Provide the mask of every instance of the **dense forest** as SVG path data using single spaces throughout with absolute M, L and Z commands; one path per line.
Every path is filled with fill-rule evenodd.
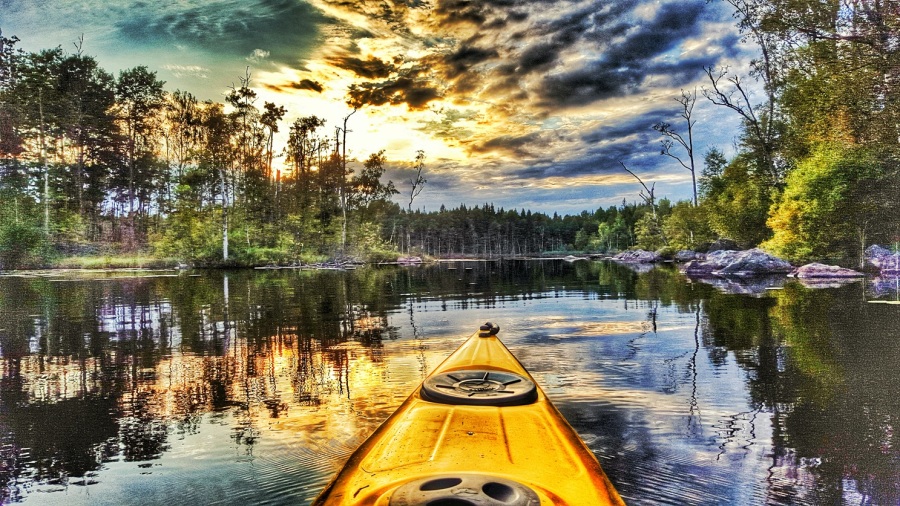
M 796 262 L 821 258 L 852 265 L 870 243 L 895 244 L 900 240 L 900 23 L 900 3 L 880 0 L 722 0 L 734 10 L 737 32 L 759 50 L 747 76 L 728 69 L 696 69 L 706 84 L 675 97 L 684 123 L 653 125 L 663 138 L 661 154 L 674 158 L 695 180 L 694 199 L 675 203 L 654 196 L 652 182 L 635 177 L 642 201 L 566 216 L 494 208 L 492 204 L 427 212 L 413 210 L 413 200 L 426 182 L 426 154 L 420 151 L 410 165 L 416 174 L 406 209 L 394 201 L 399 189 L 384 179 L 385 153 L 377 150 L 364 160 L 347 160 L 348 115 L 335 132 L 325 132 L 325 119 L 308 115 L 285 125 L 286 108 L 269 102 L 259 104 L 249 73 L 230 89 L 224 103 L 201 101 L 186 91 L 167 92 L 155 73 L 141 65 L 112 76 L 90 55 L 55 48 L 29 53 L 18 48 L 18 37 L 0 35 L 0 267 L 41 266 L 63 256 L 149 253 L 154 257 L 205 265 L 250 265 L 307 262 L 328 258 L 391 259 L 403 254 L 502 256 L 571 251 L 612 252 L 632 247 L 656 250 L 702 249 L 718 238 L 730 239 L 740 247 L 758 246 Z M 696 155 L 693 143 L 695 101 L 708 100 L 742 119 L 737 154 L 729 161 L 717 147 Z M 288 142 L 281 148 L 273 142 L 280 129 L 286 129 Z M 289 170 L 273 166 L 273 159 L 284 154 Z

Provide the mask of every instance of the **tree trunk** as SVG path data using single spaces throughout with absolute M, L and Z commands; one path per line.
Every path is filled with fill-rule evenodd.
M 224 170 L 220 171 L 221 181 L 222 205 L 222 236 L 223 258 L 224 262 L 228 260 L 228 213 L 227 209 L 228 205 Z
M 45 237 L 49 237 L 49 169 L 46 162 L 46 151 L 45 128 L 42 95 L 42 91 L 39 91 L 38 103 L 39 107 L 40 127 L 40 164 L 44 172 L 43 191 L 44 214 L 43 229 Z

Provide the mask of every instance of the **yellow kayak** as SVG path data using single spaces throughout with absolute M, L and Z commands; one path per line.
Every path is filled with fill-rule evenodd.
M 350 458 L 344 467 L 313 503 L 317 506 L 336 505 L 417 506 L 522 506 L 555 505 L 586 506 L 624 503 L 593 455 L 525 369 L 496 336 L 499 328 L 488 323 L 484 325 L 428 376 L 404 403 Z

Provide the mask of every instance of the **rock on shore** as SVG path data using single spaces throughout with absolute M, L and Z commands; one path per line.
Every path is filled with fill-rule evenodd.
M 631 250 L 622 252 L 611 258 L 615 261 L 626 263 L 654 263 L 662 261 L 662 257 L 657 253 L 638 249 L 639 250 Z
M 797 269 L 792 275 L 801 279 L 825 279 L 848 278 L 853 278 L 864 277 L 864 274 L 854 270 L 846 268 L 818 263 L 810 263 Z
M 888 249 L 878 245 L 872 245 L 864 251 L 866 263 L 880 270 L 882 275 L 900 275 L 900 253 L 893 253 Z
M 674 260 L 681 263 L 688 262 L 694 260 L 704 260 L 706 256 L 705 254 L 689 250 L 679 250 L 674 256 Z
M 705 260 L 693 260 L 684 265 L 681 270 L 685 274 L 691 277 L 720 276 L 749 277 L 770 274 L 786 274 L 792 271 L 793 267 L 789 262 L 766 253 L 759 249 L 753 249 L 744 251 L 721 250 L 708 253 Z

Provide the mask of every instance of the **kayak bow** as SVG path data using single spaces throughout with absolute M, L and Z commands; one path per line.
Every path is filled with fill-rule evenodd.
M 495 335 L 499 329 L 489 323 L 483 326 L 432 372 L 402 405 L 354 453 L 343 468 L 314 502 L 313 506 L 352 505 L 401 506 L 518 506 L 563 505 L 578 506 L 624 504 L 594 456 L 525 369 Z

